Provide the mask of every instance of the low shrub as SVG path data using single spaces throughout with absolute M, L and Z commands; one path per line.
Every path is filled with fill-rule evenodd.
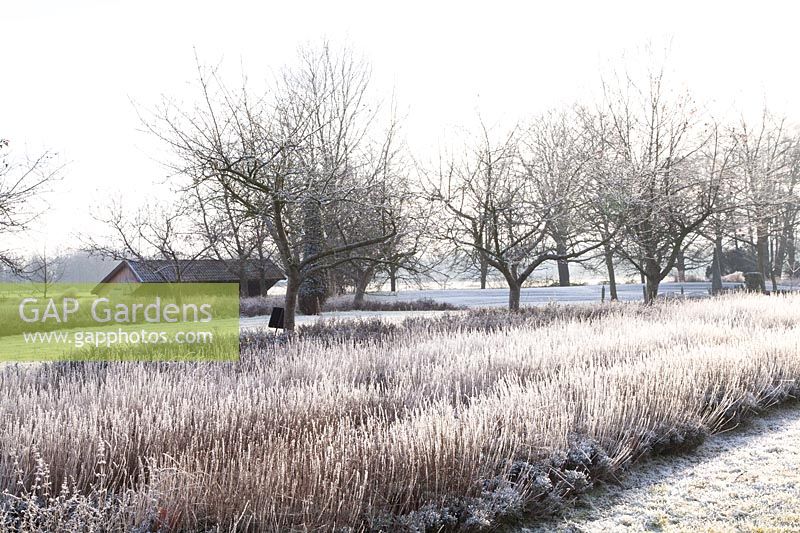
M 425 298 L 410 301 L 367 299 L 358 305 L 354 304 L 352 295 L 329 298 L 323 305 L 322 312 L 364 311 L 452 311 L 461 309 L 460 307 L 447 303 Z M 240 298 L 240 316 L 245 317 L 263 316 L 271 314 L 273 307 L 282 307 L 286 304 L 283 296 L 258 296 Z
M 549 304 L 541 307 L 526 307 L 514 312 L 503 308 L 485 308 L 471 309 L 461 313 L 447 313 L 433 317 L 409 317 L 398 323 L 389 322 L 380 318 L 352 319 L 321 319 L 309 324 L 300 325 L 294 334 L 283 333 L 278 335 L 267 329 L 256 329 L 243 332 L 240 337 L 240 344 L 243 355 L 252 355 L 285 343 L 293 335 L 299 340 L 317 340 L 328 346 L 336 342 L 351 343 L 384 343 L 408 335 L 414 336 L 436 334 L 444 335 L 471 332 L 491 332 L 526 327 L 539 328 L 558 321 L 592 321 L 613 313 L 619 313 L 624 306 L 627 313 L 649 313 L 648 308 L 637 305 L 568 305 Z
M 240 298 L 239 306 L 240 310 L 240 316 L 247 317 L 270 315 L 272 311 L 273 307 L 283 307 L 285 302 L 283 297 L 279 296 L 258 296 L 254 297 L 248 297 Z
M 328 299 L 323 305 L 323 312 L 335 312 L 359 310 L 364 311 L 450 311 L 462 309 L 450 303 L 437 301 L 427 298 L 407 301 L 399 300 L 387 300 L 367 298 L 358 304 L 354 303 L 352 295 L 345 295 Z

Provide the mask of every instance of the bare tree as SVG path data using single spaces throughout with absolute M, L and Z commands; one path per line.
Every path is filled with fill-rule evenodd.
M 21 272 L 21 276 L 26 279 L 41 287 L 43 297 L 47 298 L 50 289 L 64 277 L 68 257 L 65 254 L 48 252 L 46 245 L 41 251 L 34 254 L 25 265 Z
M 577 242 L 580 238 L 597 243 L 596 235 L 586 216 L 587 208 L 599 201 L 598 194 L 604 192 L 598 181 L 601 176 L 595 172 L 595 165 L 602 150 L 603 139 L 593 135 L 593 130 L 585 125 L 587 112 L 576 106 L 569 109 L 554 109 L 535 119 L 521 137 L 521 161 L 538 203 L 549 213 L 544 226 L 548 237 L 554 244 L 560 286 L 570 286 L 569 261 L 585 254 L 574 255 L 569 252 L 586 245 Z
M 744 186 L 744 198 L 740 207 L 740 226 L 745 230 L 738 233 L 737 238 L 755 249 L 757 261 L 757 268 L 762 276 L 762 284 L 769 278 L 772 282 L 773 290 L 777 289 L 777 282 L 786 254 L 786 247 L 796 211 L 794 199 L 796 194 L 797 176 L 792 172 L 795 141 L 787 133 L 786 118 L 773 116 L 768 110 L 764 109 L 757 124 L 752 124 L 743 118 L 733 132 L 737 145 L 736 158 Z
M 363 303 L 367 288 L 373 281 L 376 273 L 382 265 L 379 243 L 335 255 L 332 259 L 339 264 L 335 267 L 327 269 L 332 281 L 339 284 L 341 289 L 352 286 L 354 290 L 354 304 L 358 306 Z M 342 247 L 354 242 L 363 241 L 383 234 L 383 221 L 362 216 L 361 210 L 352 205 L 340 203 L 333 209 L 328 210 L 326 220 L 322 222 L 328 230 L 326 237 L 329 246 Z M 382 202 L 378 191 L 368 191 L 368 197 L 362 197 L 362 201 L 378 203 Z
M 615 162 L 622 163 L 616 168 L 624 191 L 626 219 L 624 237 L 617 246 L 617 252 L 640 273 L 645 283 L 644 296 L 646 302 L 652 302 L 657 296 L 660 282 L 673 270 L 688 237 L 698 231 L 715 210 L 720 196 L 719 175 L 706 172 L 698 163 L 698 155 L 710 136 L 694 107 L 694 101 L 686 91 L 672 91 L 666 86 L 663 70 L 650 68 L 643 81 L 637 84 L 629 73 L 615 78 L 613 83 L 604 80 L 604 111 L 610 123 L 607 133 Z
M 440 233 L 442 238 L 462 249 L 476 251 L 484 254 L 489 265 L 502 275 L 509 287 L 509 309 L 519 309 L 521 287 L 543 262 L 575 259 L 601 246 L 602 242 L 587 242 L 581 231 L 563 236 L 565 242 L 562 248 L 553 238 L 553 223 L 563 220 L 565 210 L 572 207 L 572 202 L 563 203 L 545 184 L 548 176 L 547 163 L 533 160 L 538 156 L 520 157 L 519 132 L 516 128 L 497 140 L 481 121 L 480 137 L 460 159 L 453 158 L 440 167 L 438 180 L 430 194 L 449 213 L 449 220 Z
M 432 212 L 433 205 L 425 201 L 423 192 L 414 189 L 405 181 L 397 183 L 390 189 L 384 189 L 384 196 L 389 207 L 387 211 L 387 219 L 380 220 L 384 233 L 392 226 L 397 228 L 396 234 L 379 246 L 380 265 L 378 270 L 389 283 L 389 290 L 394 293 L 398 291 L 398 282 L 401 280 L 414 283 L 421 286 L 425 280 L 429 280 L 440 263 L 430 253 L 436 244 L 431 237 L 431 228 L 435 219 Z
M 10 152 L 11 142 L 0 137 L 0 238 L 25 230 L 40 213 L 43 207 L 35 202 L 60 175 L 61 167 L 53 164 L 55 156 L 52 152 L 44 152 L 32 158 L 16 156 Z M 14 271 L 18 271 L 21 265 L 15 253 L 4 244 L 0 242 L 0 264 Z
M 422 201 L 421 191 L 415 189 L 405 171 L 407 167 L 400 155 L 400 150 L 385 144 L 380 151 L 392 150 L 394 153 L 376 153 L 372 159 L 382 162 L 375 166 L 382 171 L 370 188 L 364 191 L 361 201 L 369 204 L 385 206 L 379 218 L 364 217 L 357 205 L 341 202 L 331 211 L 325 226 L 331 229 L 328 236 L 338 245 L 395 232 L 392 237 L 379 244 L 350 252 L 346 255 L 337 255 L 336 259 L 350 258 L 337 269 L 339 279 L 350 279 L 354 289 L 354 305 L 360 305 L 363 301 L 367 287 L 377 279 L 389 281 L 391 291 L 397 291 L 397 283 L 400 278 L 419 280 L 426 275 L 431 266 L 421 260 L 429 242 L 426 229 L 430 220 L 430 205 Z
M 709 142 L 703 148 L 699 161 L 703 173 L 712 177 L 719 185 L 719 194 L 715 209 L 699 232 L 712 246 L 711 278 L 712 284 L 712 294 L 719 294 L 722 290 L 722 266 L 723 244 L 726 235 L 730 233 L 734 227 L 736 211 L 740 204 L 742 187 L 737 173 L 735 160 L 736 140 L 733 136 L 723 132 L 719 124 L 715 122 Z
M 365 65 L 346 52 L 336 55 L 325 44 L 321 50 L 301 51 L 299 66 L 286 71 L 274 91 L 255 97 L 245 88 L 235 92 L 229 91 L 214 73 L 198 68 L 202 103 L 187 111 L 167 100 L 150 126 L 151 131 L 168 144 L 177 156 L 171 166 L 180 174 L 190 178 L 194 187 L 213 184 L 213 188 L 223 190 L 251 215 L 261 217 L 268 230 L 287 278 L 285 328 L 294 329 L 294 313 L 301 283 L 339 263 L 334 257 L 384 242 L 396 233 L 395 227 L 383 234 L 339 246 L 329 246 L 321 223 L 325 211 L 341 202 L 358 203 L 362 192 L 377 174 L 376 169 L 364 164 L 363 149 L 372 142 L 374 108 L 369 107 L 365 99 L 368 75 Z M 361 204 L 363 217 L 381 217 L 385 206 Z
M 796 230 L 799 222 L 798 217 L 800 213 L 800 176 L 800 134 L 795 133 L 793 137 L 793 148 L 789 157 L 790 161 L 786 188 L 789 194 L 783 205 L 781 216 L 783 222 L 780 237 L 781 243 L 780 248 L 783 252 L 784 263 L 779 276 L 783 278 L 794 278 L 800 270 L 800 266 L 797 261 Z M 776 264 L 780 266 L 779 260 Z
M 615 258 L 621 242 L 627 217 L 624 174 L 619 171 L 625 163 L 609 142 L 611 137 L 608 132 L 611 123 L 604 111 L 594 112 L 584 109 L 578 109 L 578 117 L 585 134 L 591 138 L 590 145 L 595 157 L 588 162 L 586 171 L 587 177 L 585 183 L 588 191 L 593 191 L 592 198 L 586 203 L 582 213 L 588 227 L 587 232 L 593 234 L 603 243 L 601 248 L 602 266 L 605 270 L 609 287 L 610 301 L 618 301 L 615 264 Z
M 312 132 L 304 149 L 300 151 L 302 171 L 308 184 L 307 195 L 302 204 L 304 233 L 303 259 L 312 258 L 330 248 L 332 233 L 338 232 L 340 238 L 345 225 L 337 223 L 341 217 L 352 219 L 352 213 L 365 221 L 390 221 L 387 198 L 376 193 L 389 176 L 397 153 L 395 112 L 392 105 L 388 126 L 382 132 L 376 118 L 381 106 L 369 94 L 370 70 L 366 63 L 358 59 L 347 49 L 335 54 L 326 42 L 321 47 L 301 49 L 300 65 L 286 71 L 283 80 L 284 91 L 289 95 L 287 110 L 292 118 L 309 117 Z M 307 314 L 318 314 L 322 303 L 328 292 L 324 267 L 304 276 L 299 293 L 300 309 Z M 370 246 L 348 250 L 345 254 L 336 253 L 331 257 L 337 262 L 347 261 L 354 266 L 356 260 L 345 256 L 362 255 L 368 266 L 362 269 L 361 285 L 374 274 L 375 261 L 370 259 Z M 361 232 L 363 239 L 344 238 L 338 246 L 377 239 L 380 244 L 397 233 L 395 225 L 372 224 L 373 231 Z M 347 227 L 356 229 L 351 222 Z
M 236 202 L 224 190 L 212 195 L 210 188 L 195 187 L 192 191 L 190 206 L 194 213 L 196 230 L 205 242 L 205 246 L 209 251 L 209 255 L 223 261 L 229 271 L 241 280 L 246 280 L 252 267 L 259 273 L 259 293 L 263 295 L 266 291 L 266 281 L 268 260 L 275 254 L 274 247 L 269 239 L 269 233 L 263 217 L 255 216 Z M 247 283 L 240 283 L 241 294 L 246 296 L 248 289 Z
M 115 201 L 93 216 L 108 233 L 102 236 L 90 235 L 81 236 L 84 249 L 92 255 L 117 260 L 133 259 L 146 264 L 155 259 L 164 261 L 163 265 L 150 269 L 165 282 L 182 282 L 185 272 L 192 267 L 192 263 L 205 255 L 215 242 L 206 241 L 194 230 L 189 206 L 184 200 L 168 205 L 152 202 L 131 214 L 127 212 L 119 201 Z

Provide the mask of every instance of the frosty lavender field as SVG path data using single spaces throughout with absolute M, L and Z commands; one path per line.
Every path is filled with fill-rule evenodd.
M 0 370 L 0 484 L 4 490 L 0 519 L 5 528 L 52 529 L 104 524 L 111 529 L 268 530 L 305 529 L 477 529 L 524 516 L 551 512 L 595 481 L 610 477 L 643 454 L 680 451 L 744 415 L 796 394 L 800 375 L 800 297 L 751 296 L 643 307 L 635 304 L 601 308 L 556 308 L 519 315 L 473 313 L 429 322 L 419 321 L 358 341 L 306 336 L 284 345 L 246 350 L 241 363 L 8 365 Z M 511 325 L 486 331 L 485 322 Z

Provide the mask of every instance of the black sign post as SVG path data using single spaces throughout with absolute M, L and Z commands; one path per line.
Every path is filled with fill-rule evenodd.
M 280 307 L 273 307 L 270 317 L 268 327 L 275 328 L 277 334 L 277 329 L 284 329 L 284 308 Z

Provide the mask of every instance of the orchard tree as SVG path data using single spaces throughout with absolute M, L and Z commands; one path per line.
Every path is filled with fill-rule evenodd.
M 379 244 L 337 255 L 338 260 L 349 259 L 336 269 L 338 278 L 348 280 L 354 286 L 354 303 L 357 307 L 363 302 L 367 287 L 374 282 L 388 280 L 392 292 L 397 291 L 397 282 L 401 278 L 419 281 L 427 274 L 431 266 L 421 260 L 430 243 L 427 232 L 431 218 L 431 205 L 422 201 L 420 191 L 415 188 L 405 171 L 406 167 L 401 150 L 396 148 L 393 154 L 374 153 L 373 159 L 386 162 L 372 167 L 380 170 L 381 174 L 371 181 L 373 185 L 361 197 L 361 203 L 385 206 L 379 218 L 364 217 L 359 206 L 348 203 L 340 203 L 330 214 L 330 219 L 325 225 L 333 230 L 329 236 L 337 246 L 354 241 L 387 234 L 393 230 L 395 235 Z M 382 152 L 393 148 L 390 144 L 381 148 Z
M 54 165 L 55 153 L 46 151 L 32 158 L 22 156 L 11 151 L 12 144 L 8 139 L 0 138 L 0 265 L 14 272 L 19 272 L 22 266 L 18 257 L 3 240 L 7 237 L 25 230 L 29 225 L 42 211 L 44 207 L 39 200 L 50 188 L 53 182 L 59 179 L 61 167 Z
M 92 215 L 106 233 L 101 235 L 85 235 L 81 237 L 85 251 L 92 255 L 115 260 L 133 259 L 146 264 L 154 260 L 160 260 L 159 266 L 150 269 L 166 283 L 182 282 L 184 273 L 191 268 L 194 261 L 206 256 L 213 243 L 206 240 L 194 229 L 191 209 L 185 198 L 179 196 L 178 201 L 169 203 L 152 201 L 132 212 L 124 207 L 121 201 L 113 201 Z
M 771 278 L 773 289 L 777 289 L 777 278 L 780 274 L 796 212 L 797 176 L 792 170 L 796 140 L 788 135 L 786 118 L 776 116 L 764 109 L 758 121 L 750 122 L 743 117 L 732 133 L 736 143 L 736 161 L 743 184 L 744 196 L 740 206 L 741 231 L 736 236 L 755 250 L 758 272 L 762 275 L 762 291 L 766 288 L 763 283 Z
M 48 252 L 46 245 L 40 252 L 36 252 L 27 262 L 21 273 L 22 277 L 41 287 L 42 295 L 44 298 L 48 298 L 48 293 L 53 286 L 60 281 L 64 276 L 69 257 L 65 254 L 56 252 Z
M 193 220 L 196 234 L 200 235 L 211 256 L 224 262 L 230 272 L 242 280 L 246 279 L 252 266 L 259 274 L 260 295 L 266 294 L 266 282 L 268 261 L 275 252 L 269 237 L 269 233 L 263 217 L 255 215 L 235 201 L 223 189 L 213 194 L 210 188 L 201 189 L 196 186 L 192 191 L 189 204 L 194 215 Z M 247 285 L 243 283 L 240 288 L 243 295 L 247 295 Z
M 793 148 L 790 155 L 790 165 L 788 171 L 787 189 L 791 192 L 783 205 L 782 216 L 783 221 L 781 239 L 783 243 L 781 247 L 784 251 L 785 260 L 782 271 L 779 276 L 783 278 L 794 278 L 800 270 L 797 260 L 797 252 L 796 235 L 800 212 L 800 133 L 796 132 L 793 137 Z
M 425 280 L 429 280 L 439 265 L 433 253 L 436 246 L 435 240 L 431 238 L 431 228 L 435 221 L 432 204 L 425 201 L 424 194 L 413 186 L 404 178 L 397 182 L 390 188 L 383 189 L 388 207 L 386 219 L 380 221 L 385 233 L 391 225 L 397 228 L 395 235 L 379 246 L 379 255 L 380 261 L 378 271 L 389 284 L 389 290 L 394 293 L 399 290 L 398 281 L 403 281 L 421 286 Z
M 519 310 L 522 286 L 539 266 L 547 261 L 560 261 L 574 259 L 601 246 L 602 242 L 588 241 L 582 233 L 570 227 L 570 235 L 563 235 L 564 242 L 560 244 L 553 239 L 553 226 L 565 219 L 567 210 L 574 207 L 571 202 L 564 202 L 554 194 L 548 185 L 548 163 L 539 160 L 533 161 L 540 156 L 520 157 L 519 129 L 515 128 L 503 135 L 497 137 L 481 122 L 480 134 L 460 158 L 452 157 L 440 167 L 437 181 L 432 183 L 430 197 L 447 212 L 448 220 L 438 234 L 459 249 L 478 252 L 484 255 L 488 264 L 502 275 L 509 287 L 509 309 Z
M 571 253 L 587 244 L 579 241 L 594 236 L 586 214 L 589 207 L 598 201 L 598 193 L 603 192 L 594 171 L 595 165 L 602 150 L 602 139 L 595 136 L 591 128 L 585 127 L 586 111 L 576 106 L 572 108 L 551 110 L 534 120 L 524 133 L 520 135 L 520 160 L 523 166 L 526 180 L 531 184 L 536 200 L 548 213 L 545 228 L 548 237 L 554 244 L 560 286 L 570 286 L 569 257 L 580 257 Z
M 363 203 L 360 199 L 378 173 L 363 155 L 369 146 L 383 145 L 375 119 L 379 107 L 367 97 L 369 68 L 349 52 L 335 53 L 325 44 L 319 48 L 301 50 L 297 65 L 286 69 L 274 88 L 256 96 L 245 87 L 235 91 L 228 90 L 215 73 L 199 68 L 200 103 L 188 109 L 166 100 L 149 129 L 171 147 L 175 156 L 171 164 L 178 174 L 189 178 L 192 188 L 222 190 L 252 216 L 262 218 L 287 278 L 285 328 L 292 331 L 299 291 L 305 279 L 307 310 L 318 313 L 326 270 L 340 263 L 335 257 L 385 242 L 397 231 L 391 226 L 386 233 L 336 246 L 328 244 L 325 212 L 345 201 L 357 206 L 363 217 L 381 218 L 386 206 Z
M 587 163 L 585 183 L 587 190 L 593 192 L 592 197 L 585 205 L 582 215 L 587 223 L 587 233 L 594 234 L 602 244 L 601 250 L 602 264 L 605 269 L 608 283 L 610 300 L 614 301 L 618 300 L 615 266 L 615 260 L 627 217 L 624 173 L 619 171 L 625 164 L 609 143 L 608 129 L 610 125 L 607 116 L 602 112 L 593 112 L 585 109 L 578 109 L 578 119 L 586 135 L 591 138 L 590 145 L 595 157 Z
M 370 67 L 347 50 L 335 53 L 326 42 L 319 47 L 301 49 L 299 66 L 288 69 L 283 78 L 284 91 L 291 96 L 285 100 L 287 114 L 294 121 L 310 120 L 310 134 L 302 151 L 298 151 L 300 167 L 307 184 L 307 195 L 302 204 L 303 246 L 302 259 L 310 261 L 299 290 L 299 307 L 306 314 L 319 314 L 321 306 L 329 291 L 326 273 L 333 265 L 347 263 L 355 267 L 362 258 L 358 286 L 369 282 L 375 270 L 372 248 L 385 242 L 397 234 L 396 221 L 391 215 L 388 197 L 380 194 L 394 169 L 393 164 L 397 154 L 397 126 L 393 105 L 389 111 L 385 128 L 377 118 L 382 106 L 370 94 Z M 371 231 L 360 231 L 357 224 L 353 224 L 353 217 L 371 223 Z M 315 259 L 330 250 L 334 250 L 327 258 Z M 353 231 L 349 236 L 345 234 L 346 228 Z
M 718 294 L 723 290 L 722 278 L 723 244 L 725 237 L 730 234 L 735 226 L 736 212 L 742 199 L 742 182 L 739 178 L 735 162 L 736 140 L 732 135 L 727 134 L 721 126 L 715 124 L 708 142 L 700 154 L 699 163 L 702 173 L 715 179 L 719 185 L 720 190 L 716 208 L 699 233 L 712 245 L 711 277 L 712 287 L 712 294 Z
M 689 237 L 698 231 L 715 211 L 720 199 L 721 186 L 719 174 L 705 171 L 699 156 L 709 139 L 709 125 L 702 120 L 689 93 L 682 90 L 673 91 L 667 87 L 663 69 L 649 69 L 643 79 L 637 83 L 629 72 L 604 83 L 604 112 L 609 122 L 606 152 L 616 164 L 617 180 L 621 188 L 626 216 L 625 230 L 616 252 L 640 273 L 645 283 L 644 296 L 646 302 L 653 302 L 657 296 L 660 283 L 673 269 Z

